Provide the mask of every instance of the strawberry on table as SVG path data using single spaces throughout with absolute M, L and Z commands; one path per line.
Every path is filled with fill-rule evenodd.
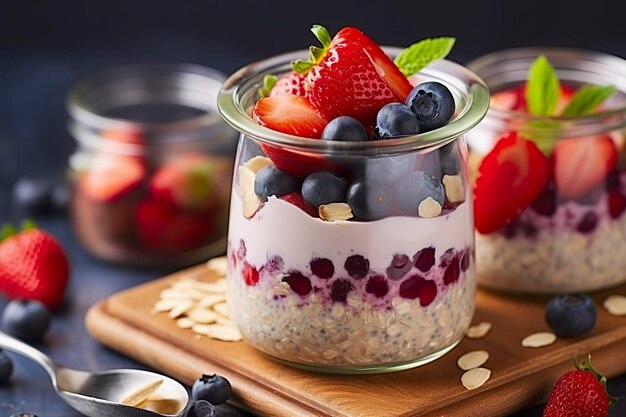
M 35 228 L 33 224 L 26 224 L 21 231 L 17 232 L 12 226 L 5 226 L 0 237 L 0 291 L 10 298 L 31 299 L 39 301 L 51 309 L 57 309 L 61 305 L 69 277 L 69 263 L 66 255 L 61 245 L 53 236 L 42 230 Z
M 79 186 L 82 192 L 93 200 L 100 202 L 108 202 L 116 200 L 133 191 L 139 187 L 146 173 L 146 169 L 140 158 L 132 156 L 110 154 L 97 154 L 86 171 L 79 180 Z

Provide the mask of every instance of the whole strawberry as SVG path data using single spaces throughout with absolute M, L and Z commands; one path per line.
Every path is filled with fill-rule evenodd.
M 607 417 L 609 406 L 618 400 L 608 394 L 606 388 L 606 378 L 593 368 L 590 354 L 586 359 L 576 364 L 577 370 L 569 371 L 559 378 L 550 395 L 542 417 Z
M 57 309 L 62 302 L 69 275 L 69 264 L 65 252 L 57 240 L 47 233 L 35 227 L 33 223 L 26 223 L 19 233 L 11 226 L 5 226 L 0 236 L 0 291 L 10 298 L 31 299 L 38 300 L 51 309 Z

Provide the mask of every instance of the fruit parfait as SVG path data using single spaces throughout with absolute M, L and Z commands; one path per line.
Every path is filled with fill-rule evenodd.
M 228 244 L 229 273 L 228 300 L 231 313 L 248 343 L 269 355 L 291 365 L 324 372 L 345 373 L 383 372 L 410 368 L 434 360 L 454 347 L 466 332 L 473 314 L 475 292 L 473 219 L 467 171 L 467 152 L 464 133 L 478 123 L 488 109 L 488 92 L 482 81 L 462 67 L 444 59 L 455 41 L 450 38 L 428 39 L 403 50 L 383 49 L 358 29 L 346 27 L 333 38 L 318 24 L 312 30 L 323 46 L 310 48 L 308 61 L 305 53 L 286 54 L 245 67 L 226 81 L 218 100 L 221 112 L 229 123 L 241 132 L 231 202 Z
M 475 177 L 475 223 L 476 227 L 478 278 L 480 284 L 497 289 L 522 292 L 547 293 L 590 291 L 616 285 L 626 280 L 626 169 L 624 130 L 626 122 L 626 61 L 604 54 L 579 50 L 526 48 L 500 52 L 485 56 L 470 64 L 470 68 L 485 80 L 492 92 L 491 107 L 486 118 L 469 135 L 471 170 Z
M 70 115 L 69 127 L 79 146 L 70 159 L 70 176 L 72 184 L 71 208 L 76 234 L 85 248 L 94 255 L 104 259 L 127 264 L 151 266 L 179 266 L 191 264 L 224 252 L 226 248 L 226 228 L 236 133 L 218 116 L 216 99 L 223 80 L 221 74 L 207 68 L 188 65 L 167 65 L 147 67 L 137 66 L 118 68 L 82 81 L 69 93 L 68 108 Z

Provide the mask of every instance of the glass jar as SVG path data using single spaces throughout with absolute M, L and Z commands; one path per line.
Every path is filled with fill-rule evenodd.
M 411 81 L 437 80 L 447 85 L 455 96 L 457 116 L 445 127 L 419 135 L 382 141 L 348 142 L 308 139 L 276 132 L 255 123 L 248 112 L 259 97 L 258 90 L 265 74 L 283 75 L 290 70 L 290 61 L 307 57 L 306 52 L 281 55 L 243 68 L 227 80 L 217 100 L 224 119 L 241 132 L 231 199 L 228 245 L 228 301 L 232 316 L 248 343 L 279 361 L 304 369 L 334 373 L 377 373 L 411 368 L 434 360 L 452 349 L 465 334 L 473 315 L 475 299 L 473 215 L 467 168 L 467 150 L 464 135 L 487 113 L 488 90 L 478 78 L 462 67 L 447 60 L 433 63 Z M 345 203 L 310 206 L 298 191 L 261 202 L 253 191 L 257 171 L 270 164 L 278 163 L 298 185 L 311 172 L 337 176 L 351 191 L 357 182 L 366 190 L 363 195 L 370 205 L 352 207 Z M 433 198 L 426 189 L 430 186 L 441 192 Z M 386 49 L 390 55 L 398 54 L 398 49 Z
M 72 219 L 75 231 L 82 245 L 92 254 L 100 258 L 120 263 L 145 266 L 176 267 L 198 262 L 225 251 L 228 208 L 236 134 L 218 115 L 216 98 L 224 78 L 218 71 L 196 65 L 170 64 L 149 66 L 139 65 L 116 68 L 82 80 L 71 90 L 68 97 L 69 129 L 79 145 L 70 159 L 71 199 Z
M 626 61 L 603 53 L 571 49 L 521 48 L 492 53 L 471 62 L 468 66 L 484 80 L 493 93 L 522 85 L 527 78 L 529 66 L 540 54 L 544 54 L 554 66 L 562 85 L 571 90 L 587 84 L 612 85 L 619 90 L 592 115 L 569 117 L 537 117 L 521 111 L 491 107 L 486 117 L 469 135 L 471 170 L 475 176 L 482 160 L 500 140 L 513 132 L 549 146 L 543 151 L 548 160 L 549 178 L 542 194 L 528 207 L 522 209 L 518 217 L 498 230 L 484 234 L 476 232 L 477 274 L 479 284 L 496 289 L 515 292 L 550 293 L 591 291 L 613 286 L 626 281 L 626 156 L 624 135 L 626 123 Z M 573 146 L 584 150 L 571 159 L 565 148 Z M 613 158 L 610 153 L 596 154 L 600 146 L 616 150 L 617 158 Z M 567 180 L 573 172 L 575 177 L 575 188 Z

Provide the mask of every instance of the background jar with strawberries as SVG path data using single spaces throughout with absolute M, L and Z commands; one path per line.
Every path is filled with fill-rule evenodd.
M 151 266 L 179 266 L 200 261 L 224 251 L 233 155 L 236 139 L 234 131 L 223 122 L 216 110 L 216 97 L 223 80 L 222 74 L 205 67 L 181 64 L 177 65 L 133 66 L 116 68 L 81 81 L 73 88 L 68 97 L 69 129 L 79 145 L 70 159 L 69 173 L 73 187 L 71 206 L 75 231 L 84 247 L 92 254 L 104 259 L 127 264 Z
M 477 266 L 479 284 L 502 290 L 538 293 L 587 291 L 610 287 L 626 281 L 626 142 L 626 61 L 606 54 L 580 50 L 524 48 L 502 51 L 479 58 L 468 65 L 488 84 L 492 93 L 491 108 L 482 123 L 467 136 L 471 151 L 470 165 L 474 177 Z

